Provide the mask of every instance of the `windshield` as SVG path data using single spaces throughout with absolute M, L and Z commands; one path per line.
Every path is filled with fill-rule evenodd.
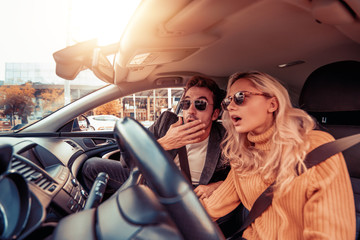
M 119 41 L 121 34 L 137 5 L 140 1 L 129 0 L 125 1 L 106 0 L 101 2 L 80 0 L 73 1 L 56 0 L 52 1 L 42 0 L 14 0 L 0 2 L 0 25 L 3 33 L 0 41 L 0 132 L 13 131 L 18 130 L 43 118 L 60 108 L 107 84 L 100 80 L 89 70 L 81 71 L 73 81 L 65 80 L 56 75 L 55 70 L 56 65 L 53 57 L 53 53 L 64 48 L 86 40 L 97 38 L 100 46 L 107 45 Z M 123 16 L 123 27 L 119 22 L 119 16 Z M 116 32 L 112 23 L 116 19 Z M 109 60 L 113 63 L 113 56 L 109 56 Z

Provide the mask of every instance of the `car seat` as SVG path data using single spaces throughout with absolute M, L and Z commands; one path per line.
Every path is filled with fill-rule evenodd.
M 307 79 L 300 94 L 299 103 L 300 108 L 306 111 L 316 119 L 320 129 L 328 132 L 333 135 L 336 139 L 347 136 L 360 133 L 360 62 L 356 61 L 341 61 L 328 64 L 320 67 L 311 73 Z M 350 176 L 354 194 L 356 214 L 356 239 L 359 239 L 360 223 L 360 145 L 357 145 L 344 151 L 343 152 Z

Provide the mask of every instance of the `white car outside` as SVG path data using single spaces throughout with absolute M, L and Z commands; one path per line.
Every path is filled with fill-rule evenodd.
M 92 116 L 89 116 L 87 117 L 90 123 L 90 128 L 95 131 L 105 131 L 110 130 L 111 132 L 114 128 L 116 122 L 119 118 L 115 116 L 111 115 L 96 115 Z
M 149 128 L 154 122 L 155 121 L 151 121 L 145 120 L 147 121 L 140 121 L 140 122 L 145 128 Z

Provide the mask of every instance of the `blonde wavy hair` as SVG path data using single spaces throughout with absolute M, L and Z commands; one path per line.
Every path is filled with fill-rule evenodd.
M 271 97 L 275 97 L 278 103 L 278 108 L 274 113 L 274 132 L 271 138 L 270 152 L 266 153 L 253 147 L 247 138 L 247 133 L 241 134 L 237 133 L 231 121 L 228 111 L 224 111 L 222 116 L 223 124 L 227 131 L 223 142 L 222 143 L 224 156 L 228 159 L 239 177 L 243 177 L 255 174 L 260 174 L 265 182 L 271 183 L 275 180 L 274 190 L 279 192 L 286 193 L 290 182 L 299 174 L 307 170 L 304 161 L 305 157 L 310 145 L 307 135 L 315 126 L 314 120 L 304 111 L 292 106 L 288 93 L 281 83 L 271 76 L 262 72 L 254 71 L 249 72 L 241 72 L 233 74 L 230 78 L 228 83 L 227 90 L 229 92 L 231 86 L 239 79 L 247 79 L 260 91 L 267 94 Z

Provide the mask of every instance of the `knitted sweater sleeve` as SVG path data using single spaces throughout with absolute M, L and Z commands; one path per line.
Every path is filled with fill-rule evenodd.
M 341 152 L 321 163 L 309 170 L 309 187 L 306 194 L 308 199 L 304 207 L 304 239 L 355 239 L 355 212 L 354 199 L 350 180 L 345 161 Z M 319 145 L 325 142 L 329 142 L 334 140 L 332 136 L 326 133 L 315 130 L 312 136 L 315 145 Z
M 240 200 L 236 191 L 234 180 L 235 176 L 235 173 L 233 169 L 231 169 L 227 177 L 224 181 L 213 193 L 210 197 L 200 200 L 202 204 L 212 219 L 215 220 L 229 213 L 236 208 L 240 204 Z

